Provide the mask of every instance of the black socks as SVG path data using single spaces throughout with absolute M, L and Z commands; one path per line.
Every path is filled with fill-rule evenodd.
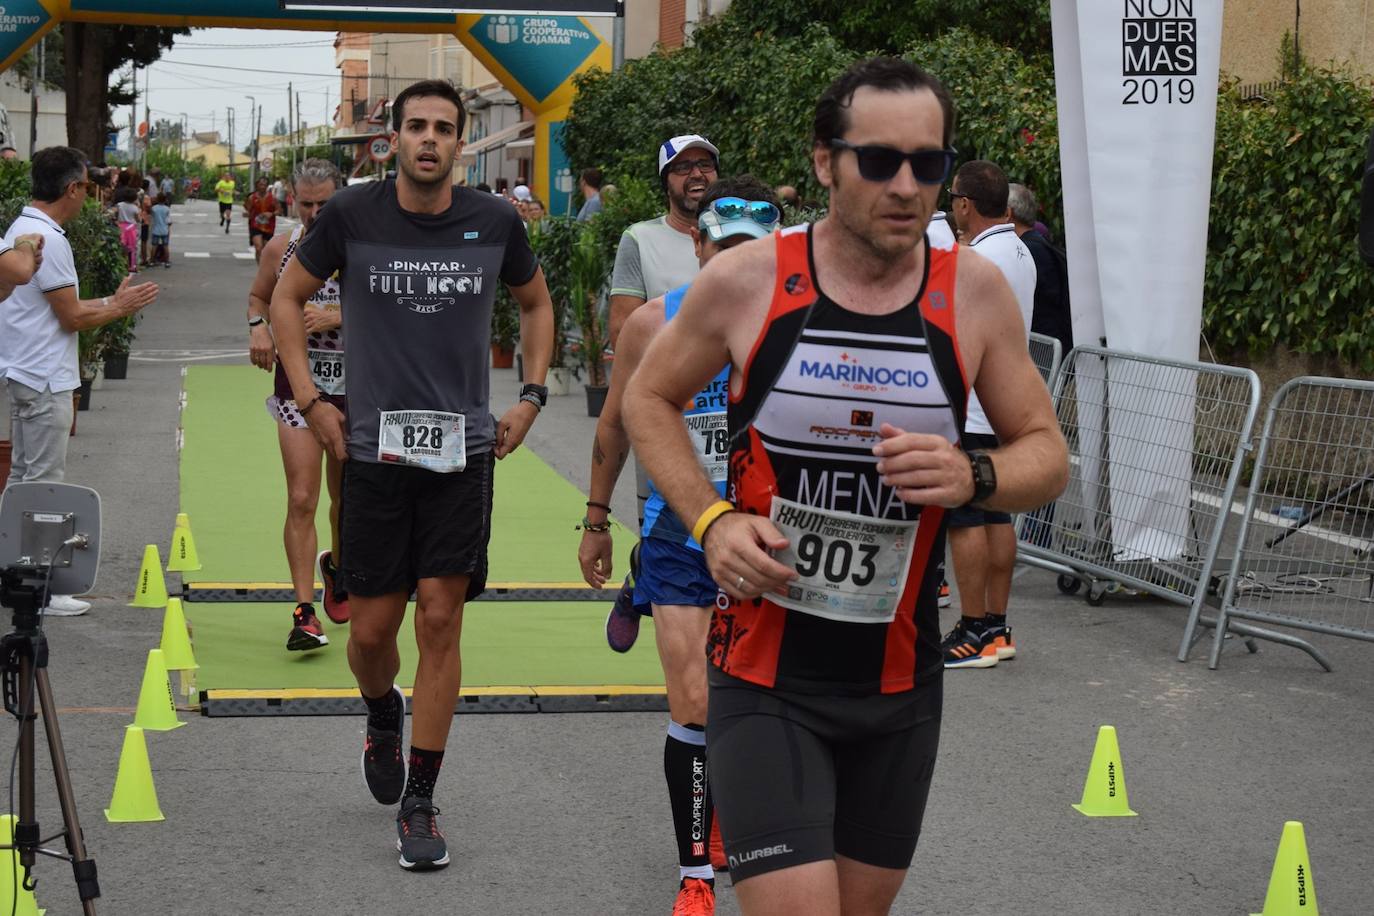
M 408 773 L 403 798 L 420 797 L 432 800 L 435 785 L 442 763 L 445 751 L 419 748 L 411 745 L 408 763 Z
M 399 733 L 404 712 L 404 706 L 395 689 L 390 689 L 382 697 L 372 698 L 362 695 L 368 709 L 368 725 L 375 729 Z

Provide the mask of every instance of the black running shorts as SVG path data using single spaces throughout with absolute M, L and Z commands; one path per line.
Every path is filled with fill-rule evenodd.
M 710 686 L 707 737 L 710 782 L 733 880 L 740 881 L 761 874 L 841 855 L 878 868 L 908 869 L 917 844 L 938 748 L 942 689 L 939 683 L 900 694 L 869 696 L 812 696 L 765 688 L 731 677 L 713 666 L 708 668 Z
M 464 472 L 439 473 L 420 468 L 349 460 L 345 462 L 340 516 L 341 560 L 340 578 L 349 593 L 369 597 L 413 590 L 420 579 L 452 575 L 470 576 L 466 598 L 471 601 L 485 589 L 492 500 L 493 453 L 469 454 Z

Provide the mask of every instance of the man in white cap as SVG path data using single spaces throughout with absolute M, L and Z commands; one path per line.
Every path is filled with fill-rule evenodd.
M 717 179 L 720 152 L 703 136 L 693 134 L 670 138 L 658 148 L 658 172 L 669 206 L 665 215 L 630 225 L 621 236 L 614 267 L 609 295 L 609 350 L 613 352 L 626 319 L 647 301 L 689 283 L 700 269 L 692 232 L 696 228 L 699 205 L 709 186 Z M 637 638 L 640 615 L 634 609 L 632 581 L 627 579 L 606 622 L 607 641 L 614 650 L 628 652 Z M 648 494 L 646 477 L 638 473 L 641 519 Z
M 660 146 L 658 156 L 658 174 L 669 205 L 665 215 L 631 225 L 622 235 L 613 270 L 609 302 L 611 347 L 615 346 L 622 326 L 631 313 L 646 302 L 690 281 L 700 269 L 690 232 L 696 224 L 699 202 L 710 184 L 716 180 L 719 163 L 718 149 L 702 136 L 693 134 L 671 138 Z

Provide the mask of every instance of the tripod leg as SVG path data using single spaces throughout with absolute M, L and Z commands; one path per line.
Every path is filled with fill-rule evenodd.
M 70 854 L 76 883 L 85 916 L 93 916 L 96 912 L 94 900 L 100 896 L 95 861 L 88 857 L 77 813 L 74 793 L 72 787 L 54 701 L 46 667 L 39 667 L 36 672 L 36 684 L 53 765 L 53 769 L 64 823 L 67 847 Z
M 40 839 L 39 827 L 35 814 L 34 752 L 34 662 L 31 654 L 20 654 L 17 691 L 20 726 L 19 749 L 19 813 L 14 832 L 14 845 L 19 853 L 19 861 L 22 868 L 22 882 L 25 889 L 32 891 L 34 887 L 32 872 Z

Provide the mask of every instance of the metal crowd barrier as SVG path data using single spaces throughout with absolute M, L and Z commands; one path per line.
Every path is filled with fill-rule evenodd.
M 1209 590 L 1216 585 L 1213 573 L 1249 438 L 1259 407 L 1259 381 L 1252 371 L 1231 367 L 1163 359 L 1084 345 L 1069 353 L 1054 381 L 1053 396 L 1058 419 L 1070 451 L 1070 482 L 1059 500 L 1023 517 L 1017 559 L 1059 573 L 1058 586 L 1066 594 L 1075 594 L 1086 581 L 1088 603 L 1100 606 L 1109 591 L 1127 586 L 1190 607 L 1189 628 L 1195 627 Z M 1244 625 L 1233 630 L 1250 635 L 1269 635 Z
M 1374 640 L 1374 382 L 1310 377 L 1292 379 L 1277 391 L 1268 409 L 1232 563 L 1217 618 L 1209 666 L 1217 668 L 1224 635 L 1237 629 L 1236 617 L 1362 640 Z M 1282 641 L 1308 652 L 1329 671 L 1327 658 L 1305 641 L 1290 636 Z M 1186 637 L 1179 658 L 1185 657 L 1191 642 Z
M 1031 332 L 1029 336 L 1029 351 L 1032 359 L 1046 384 L 1052 391 L 1054 377 L 1058 373 L 1062 360 L 1062 344 L 1058 339 L 1047 335 Z

